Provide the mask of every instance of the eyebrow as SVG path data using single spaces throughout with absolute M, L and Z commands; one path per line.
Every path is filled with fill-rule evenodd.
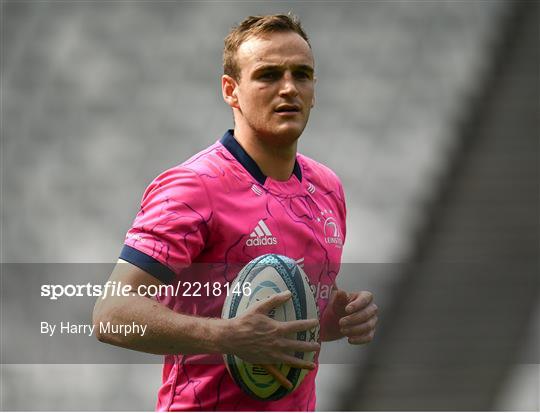
M 270 64 L 267 64 L 260 66 L 254 70 L 254 73 L 259 73 L 268 70 L 282 70 L 283 66 L 279 65 Z M 302 65 L 292 65 L 293 70 L 299 70 L 307 72 L 310 74 L 314 74 L 314 69 L 313 67 L 309 65 L 305 65 L 301 64 Z

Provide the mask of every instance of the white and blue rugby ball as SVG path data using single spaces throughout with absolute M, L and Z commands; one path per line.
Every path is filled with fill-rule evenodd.
M 278 321 L 289 321 L 319 318 L 315 299 L 306 275 L 293 259 L 278 254 L 266 254 L 251 261 L 241 270 L 231 285 L 231 291 L 238 292 L 229 294 L 224 304 L 222 312 L 222 318 L 230 319 L 242 314 L 250 307 L 276 294 L 288 290 L 292 293 L 291 299 L 275 309 L 268 315 Z M 224 355 L 225 363 L 233 379 L 244 392 L 253 397 L 260 400 L 277 400 L 297 389 L 309 370 L 290 367 L 284 363 L 276 366 L 293 385 L 292 390 L 287 390 L 270 374 L 258 365 L 245 362 L 234 355 Z M 288 338 L 309 342 L 315 342 L 319 340 L 319 326 L 311 331 L 303 331 L 294 334 Z M 314 360 L 315 352 L 295 352 L 295 357 L 310 361 Z

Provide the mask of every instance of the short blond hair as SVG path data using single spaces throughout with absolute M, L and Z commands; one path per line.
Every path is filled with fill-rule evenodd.
M 224 74 L 228 75 L 239 81 L 240 77 L 240 69 L 238 65 L 236 57 L 237 51 L 241 44 L 249 38 L 264 34 L 280 32 L 294 32 L 300 35 L 308 44 L 311 49 L 311 46 L 308 37 L 302 27 L 299 18 L 290 13 L 286 15 L 282 14 L 258 16 L 249 16 L 238 25 L 233 27 L 227 36 L 224 41 L 223 62 L 223 66 Z

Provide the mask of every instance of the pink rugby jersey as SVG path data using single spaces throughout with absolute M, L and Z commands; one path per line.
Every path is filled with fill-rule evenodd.
M 278 181 L 264 175 L 254 161 L 243 149 L 229 130 L 219 141 L 180 165 L 169 169 L 154 180 L 144 193 L 140 209 L 128 234 L 120 258 L 141 268 L 165 283 L 176 287 L 175 293 L 157 297 L 161 303 L 180 313 L 206 317 L 220 317 L 226 295 L 234 292 L 226 288 L 234 279 L 242 266 L 258 256 L 269 253 L 281 254 L 295 259 L 308 275 L 321 315 L 326 307 L 332 286 L 339 271 L 345 232 L 345 204 L 342 186 L 338 178 L 330 169 L 298 153 L 292 176 L 286 181 Z M 157 410 L 294 411 L 311 411 L 315 409 L 315 370 L 309 373 L 296 391 L 277 401 L 259 401 L 245 394 L 228 374 L 221 355 L 179 355 L 165 355 L 162 383 L 158 396 Z

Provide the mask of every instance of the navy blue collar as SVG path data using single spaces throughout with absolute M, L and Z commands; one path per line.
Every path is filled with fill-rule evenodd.
M 234 130 L 230 129 L 223 135 L 220 141 L 221 143 L 235 158 L 262 186 L 264 184 L 267 178 L 256 163 L 238 142 L 233 135 Z M 295 160 L 295 164 L 293 169 L 293 173 L 298 179 L 300 182 L 302 179 L 302 175 L 300 166 L 297 160 Z

